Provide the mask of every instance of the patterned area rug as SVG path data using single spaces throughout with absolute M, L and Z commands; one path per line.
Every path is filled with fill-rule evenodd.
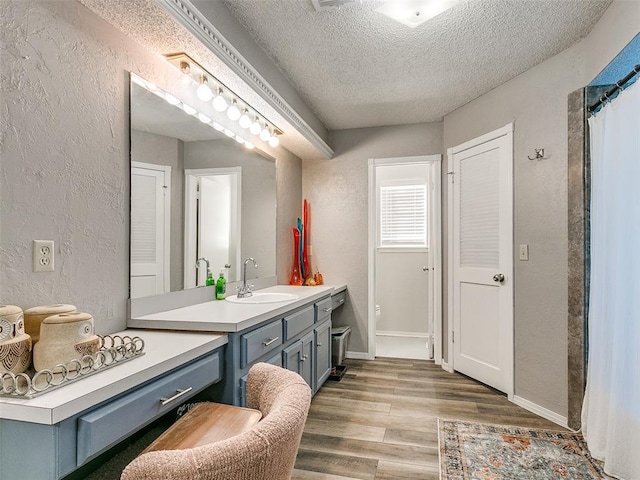
M 439 419 L 440 480 L 589 480 L 610 479 L 602 471 L 601 467 L 591 456 L 581 435 L 568 432 L 452 421 Z

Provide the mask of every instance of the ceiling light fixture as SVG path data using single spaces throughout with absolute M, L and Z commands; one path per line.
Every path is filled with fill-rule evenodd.
M 229 119 L 239 122 L 240 127 L 248 130 L 253 135 L 259 135 L 262 141 L 269 143 L 274 149 L 279 143 L 279 139 L 275 136 L 284 133 L 272 124 L 210 73 L 185 53 L 166 55 L 167 60 L 179 69 L 187 86 L 195 88 L 196 95 L 202 102 L 209 102 L 213 99 L 211 106 L 218 112 L 226 112 Z M 183 104 L 174 96 L 168 94 L 163 98 L 173 105 L 178 105 L 187 113 L 198 116 L 203 123 L 211 123 L 212 119 L 189 105 Z M 212 126 L 217 129 L 229 130 L 214 121 Z M 242 139 L 246 144 L 253 145 L 252 143 Z
M 381 6 L 374 10 L 411 28 L 415 28 L 430 19 L 440 14 L 459 3 L 460 0 L 388 0 Z

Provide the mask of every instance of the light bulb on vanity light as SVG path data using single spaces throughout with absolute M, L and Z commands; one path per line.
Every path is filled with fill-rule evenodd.
M 224 98 L 222 89 L 219 88 L 217 91 L 217 94 L 213 101 L 213 106 L 215 110 L 219 112 L 223 112 L 227 109 L 228 105 L 226 99 Z
M 182 79 L 182 83 L 187 86 L 191 85 L 193 81 L 191 77 L 191 68 L 189 63 L 184 61 L 183 61 L 181 62 L 180 63 L 180 70 L 183 74 Z
M 260 139 L 265 142 L 268 142 L 271 136 L 271 133 L 267 126 L 265 125 L 263 129 L 261 130 L 260 135 Z
M 252 123 L 250 117 L 249 117 L 247 109 L 243 109 L 243 113 L 239 119 L 239 126 L 245 129 L 250 127 Z
M 279 143 L 279 139 L 275 133 L 269 138 L 268 143 L 272 148 L 274 148 L 278 147 Z
M 256 117 L 253 122 L 250 126 L 249 128 L 250 132 L 254 135 L 259 135 L 262 129 L 262 127 L 257 117 Z
M 218 123 L 217 122 L 213 122 L 212 124 L 213 128 L 217 131 L 223 131 L 224 129 L 224 127 Z
M 185 104 L 184 103 L 182 107 L 185 112 L 190 115 L 193 115 L 197 113 L 197 110 L 189 105 Z
M 238 135 L 236 135 L 235 138 L 236 142 L 242 145 L 243 144 L 245 143 L 245 140 L 241 137 Z
M 198 113 L 198 117 L 200 121 L 207 124 L 211 122 L 211 118 L 210 118 L 206 115 L 202 113 Z
M 247 141 L 245 141 L 245 144 L 244 144 L 247 149 L 252 149 L 256 146 L 252 143 Z
M 213 97 L 213 93 L 208 85 L 207 77 L 204 75 L 200 75 L 200 84 L 197 89 L 196 93 L 199 99 L 206 102 L 211 100 Z
M 169 103 L 171 105 L 178 105 L 180 102 L 180 100 L 174 96 L 168 93 L 166 93 L 164 97 L 168 104 Z
M 241 117 L 241 113 L 239 109 L 236 104 L 235 100 L 234 99 L 232 105 L 228 108 L 227 113 L 228 118 L 232 120 L 232 121 L 236 121 Z
M 225 135 L 231 138 L 233 138 L 235 137 L 235 133 L 232 131 L 228 129 L 224 129 L 223 132 Z

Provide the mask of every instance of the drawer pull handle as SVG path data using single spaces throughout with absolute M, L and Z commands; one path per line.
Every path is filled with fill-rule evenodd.
M 301 361 L 303 362 L 307 360 L 308 359 L 308 355 L 304 355 L 301 357 Z
M 321 347 L 322 345 L 322 343 L 318 342 L 317 345 L 317 347 Z
M 279 339 L 279 337 L 275 337 L 263 342 L 262 343 L 264 347 L 265 345 L 265 347 L 270 345 Z
M 327 307 L 322 310 L 325 312 L 331 312 L 332 308 L 331 307 Z
M 176 391 L 177 393 L 171 397 L 167 398 L 161 398 L 160 401 L 162 406 L 166 405 L 174 401 L 180 397 L 188 393 L 192 390 L 192 387 L 190 387 L 186 389 L 177 389 Z
M 340 299 L 338 303 L 341 304 L 343 304 L 345 300 L 343 297 L 342 299 Z

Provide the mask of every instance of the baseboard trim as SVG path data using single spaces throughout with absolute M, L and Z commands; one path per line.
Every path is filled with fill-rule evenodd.
M 446 362 L 443 359 L 441 365 L 441 366 L 443 370 L 444 370 L 450 373 L 454 373 L 454 369 Z
M 376 336 L 382 336 L 401 337 L 418 338 L 422 338 L 429 339 L 431 335 L 424 333 L 417 333 L 397 331 L 382 331 L 376 330 Z
M 372 360 L 375 358 L 370 356 L 367 352 L 363 352 L 347 351 L 346 354 L 346 358 L 352 359 L 365 360 Z
M 515 404 L 531 412 L 536 414 L 565 428 L 568 428 L 567 422 L 567 418 L 521 397 L 514 395 L 512 401 Z

